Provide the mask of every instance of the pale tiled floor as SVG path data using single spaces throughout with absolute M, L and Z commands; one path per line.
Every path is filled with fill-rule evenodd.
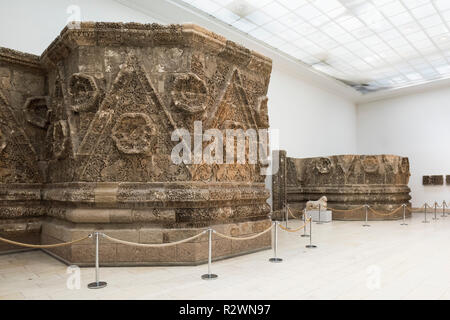
M 108 282 L 106 289 L 90 290 L 85 287 L 94 278 L 94 268 L 81 268 L 81 290 L 67 290 L 66 281 L 69 276 L 65 265 L 42 252 L 36 251 L 0 256 L 0 299 L 292 299 L 450 299 L 450 217 L 426 224 L 421 223 L 423 214 L 415 214 L 414 218 L 408 220 L 409 226 L 400 226 L 400 222 L 371 222 L 371 228 L 363 228 L 360 222 L 334 222 L 330 224 L 313 225 L 313 243 L 319 247 L 311 250 L 304 247 L 310 240 L 300 237 L 298 233 L 279 232 L 279 256 L 285 260 L 280 264 L 272 264 L 267 261 L 273 255 L 271 250 L 213 263 L 213 272 L 219 274 L 219 279 L 214 281 L 201 281 L 200 276 L 208 270 L 206 265 L 194 267 L 147 267 L 101 268 L 100 279 Z M 300 221 L 289 222 L 291 227 L 300 226 Z

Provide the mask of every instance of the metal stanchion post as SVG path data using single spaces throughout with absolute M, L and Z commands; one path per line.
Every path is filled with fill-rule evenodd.
M 428 206 L 426 202 L 424 208 L 425 206 L 424 218 L 426 219 L 421 223 L 429 223 L 429 221 L 427 221 L 427 208 Z
M 321 206 L 319 203 L 319 209 L 318 222 L 315 223 L 319 224 L 322 224 L 321 217 Z
M 89 289 L 98 289 L 103 288 L 107 286 L 107 282 L 99 281 L 99 232 L 95 232 L 95 282 L 89 283 L 88 286 Z
M 439 218 L 437 218 L 437 202 L 435 202 L 434 207 L 434 216 L 433 220 L 439 220 Z
M 445 210 L 446 206 L 447 206 L 445 201 L 443 201 L 442 205 L 443 211 L 441 217 L 444 217 L 445 219 L 446 215 Z
M 286 204 L 285 207 L 285 227 L 288 228 L 289 217 L 288 216 L 288 208 Z
M 364 222 L 363 227 L 370 227 L 370 225 L 368 223 L 368 211 L 369 205 L 365 204 L 367 205 L 364 205 L 365 211 L 365 224 Z
M 218 278 L 218 275 L 214 274 L 213 275 L 211 271 L 212 257 L 212 235 L 213 231 L 211 227 L 208 231 L 209 236 L 208 239 L 208 273 L 201 276 L 202 279 L 205 280 L 213 280 Z
M 309 236 L 310 241 L 309 245 L 306 245 L 305 247 L 310 249 L 314 248 L 318 248 L 317 247 L 316 245 L 312 245 L 312 226 L 313 222 L 311 216 L 310 219 L 311 219 L 309 223 L 310 227 L 310 238 Z
M 400 224 L 404 226 L 407 225 L 408 225 L 405 220 L 406 218 L 406 209 L 407 205 L 405 204 L 401 205 L 403 206 L 403 223 Z
M 274 257 L 269 259 L 270 262 L 275 263 L 280 263 L 284 260 L 282 259 L 277 257 L 278 239 L 278 221 L 275 221 L 274 232 Z
M 307 214 L 306 207 L 304 210 L 303 217 L 303 221 L 305 225 L 304 232 L 301 236 L 302 237 L 309 237 L 311 236 L 306 233 L 306 231 L 307 227 L 306 229 L 306 225 L 307 217 L 306 219 Z

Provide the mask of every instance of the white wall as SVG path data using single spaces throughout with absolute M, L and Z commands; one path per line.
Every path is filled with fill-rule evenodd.
M 111 0 L 42 0 L 38 1 L 22 0 L 0 0 L 0 46 L 17 50 L 38 55 L 42 53 L 59 34 L 66 25 L 68 21 L 73 21 L 72 15 L 74 11 L 68 12 L 71 6 L 75 5 L 80 8 L 80 17 L 82 21 L 98 21 L 127 22 L 131 21 L 145 23 L 159 22 L 158 20 Z
M 395 154 L 409 157 L 412 175 L 409 184 L 412 190 L 413 205 L 420 207 L 426 200 L 430 204 L 435 200 L 440 201 L 445 200 L 450 204 L 450 186 L 440 186 L 426 187 L 422 186 L 422 175 L 450 175 L 450 88 L 428 91 L 423 93 L 413 94 L 407 96 L 383 100 L 359 105 L 357 111 L 357 145 L 358 153 L 365 154 Z
M 298 77 L 283 68 L 278 68 L 275 62 L 268 93 L 269 99 L 269 117 L 271 130 L 280 130 L 280 149 L 286 150 L 289 156 L 298 158 L 335 155 L 336 154 L 351 154 L 356 153 L 356 107 L 352 102 L 316 87 Z

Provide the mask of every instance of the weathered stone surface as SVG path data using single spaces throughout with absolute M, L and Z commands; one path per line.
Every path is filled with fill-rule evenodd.
M 403 204 L 410 206 L 410 190 L 408 186 L 410 171 L 408 158 L 391 155 L 349 155 L 302 159 L 288 158 L 284 151 L 279 151 L 280 171 L 273 178 L 274 210 L 281 210 L 285 201 L 297 209 L 303 209 L 308 200 L 317 200 L 323 196 L 328 199 L 327 207 L 342 210 L 348 210 L 367 204 L 377 211 L 386 213 L 396 209 Z M 333 219 L 340 220 L 361 220 L 365 218 L 364 209 L 351 212 L 333 212 Z M 369 219 L 395 219 L 403 217 L 403 212 L 401 211 L 391 216 L 378 216 L 370 212 Z M 282 171 L 283 163 L 286 163 L 286 170 Z M 287 184 L 287 192 L 284 191 Z
M 203 121 L 203 130 L 212 129 L 225 130 L 229 128 L 268 129 L 267 92 L 271 70 L 271 60 L 195 25 L 173 25 L 106 23 L 81 23 L 79 29 L 66 28 L 40 57 L 0 48 L 0 219 L 38 217 L 43 218 L 42 243 L 73 240 L 73 235 L 101 229 L 123 240 L 150 243 L 176 241 L 212 225 L 222 226 L 251 223 L 245 227 L 241 226 L 236 235 L 251 234 L 253 228 L 267 222 L 270 209 L 266 202 L 268 195 L 260 169 L 264 164 L 174 164 L 170 153 L 177 143 L 170 140 L 174 129 L 187 129 L 193 137 L 194 121 Z M 131 263 L 146 262 L 194 263 L 204 260 L 203 246 L 189 244 L 155 250 L 125 247 L 105 241 L 107 262 Z M 92 252 L 85 252 L 93 246 L 84 242 L 50 251 L 69 262 L 92 263 Z M 220 250 L 225 256 L 267 247 L 267 239 L 260 239 L 249 245 L 223 245 Z
M 423 185 L 426 186 L 430 185 L 433 186 L 442 186 L 444 183 L 444 179 L 443 175 L 434 175 L 430 176 L 423 176 Z M 449 181 L 447 175 L 447 182 Z

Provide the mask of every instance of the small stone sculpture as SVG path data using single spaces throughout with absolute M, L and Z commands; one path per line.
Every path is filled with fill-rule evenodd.
M 306 211 L 315 210 L 320 210 L 318 209 L 325 211 L 327 210 L 327 198 L 326 196 L 322 196 L 319 200 L 315 201 L 308 201 L 306 204 Z

